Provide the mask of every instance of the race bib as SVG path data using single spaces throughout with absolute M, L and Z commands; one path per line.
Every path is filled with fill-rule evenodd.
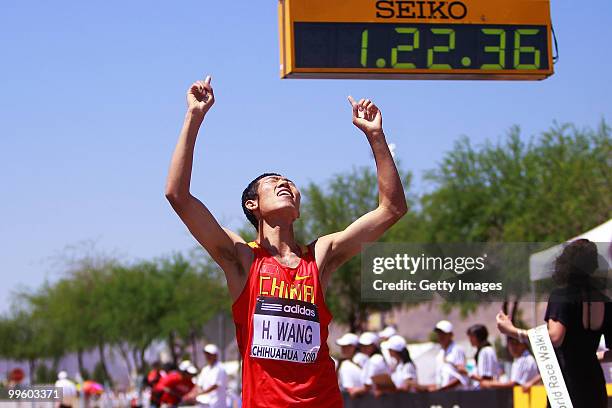
M 253 333 L 250 353 L 250 357 L 288 361 L 300 363 L 315 363 L 320 346 L 320 326 L 318 310 L 315 304 L 294 299 L 259 296 L 257 300 L 253 320 Z

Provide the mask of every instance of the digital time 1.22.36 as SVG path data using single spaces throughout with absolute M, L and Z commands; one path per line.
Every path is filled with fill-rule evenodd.
M 296 68 L 349 68 L 380 69 L 477 70 L 510 70 L 527 71 L 548 69 L 548 33 L 545 26 L 478 25 L 472 24 L 418 24 L 300 23 L 296 23 L 294 28 Z

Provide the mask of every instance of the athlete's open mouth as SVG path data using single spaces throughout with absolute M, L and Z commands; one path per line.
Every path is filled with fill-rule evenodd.
M 282 187 L 284 188 L 280 188 L 277 192 L 277 196 L 281 197 L 284 196 L 288 196 L 292 198 L 294 198 L 292 192 L 291 193 L 290 189 L 286 188 Z

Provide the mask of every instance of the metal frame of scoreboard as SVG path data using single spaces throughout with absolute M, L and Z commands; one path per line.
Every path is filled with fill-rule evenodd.
M 363 79 L 453 79 L 480 80 L 484 79 L 503 80 L 542 80 L 553 74 L 552 30 L 549 0 L 451 0 L 445 1 L 409 0 L 279 0 L 278 10 L 280 38 L 281 78 L 340 78 Z M 454 68 L 438 69 L 418 67 L 405 68 L 383 67 L 299 67 L 296 63 L 295 23 L 330 23 L 399 24 L 432 25 L 430 27 L 472 25 L 545 26 L 546 31 L 547 65 L 544 69 L 494 69 L 458 69 Z

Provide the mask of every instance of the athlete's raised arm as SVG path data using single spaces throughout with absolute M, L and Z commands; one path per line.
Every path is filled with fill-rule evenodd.
M 217 221 L 204 204 L 190 193 L 190 186 L 194 149 L 199 129 L 207 113 L 215 102 L 210 75 L 203 81 L 198 81 L 192 84 L 187 93 L 187 111 L 182 129 L 175 149 L 172 158 L 164 194 L 176 212 L 192 234 L 224 271 L 232 299 L 236 300 L 244 286 L 252 253 L 244 241 L 236 234 L 220 226 Z
M 354 125 L 364 133 L 371 147 L 376 164 L 379 195 L 379 202 L 378 207 L 359 218 L 342 231 L 327 235 L 318 239 L 315 248 L 315 252 L 323 283 L 326 285 L 332 272 L 352 257 L 359 253 L 363 243 L 375 241 L 407 212 L 406 200 L 402 184 L 392 156 L 389 150 L 382 127 L 382 116 L 380 110 L 368 99 L 361 99 L 358 103 L 349 95 L 349 101 L 352 107 L 352 120 Z

